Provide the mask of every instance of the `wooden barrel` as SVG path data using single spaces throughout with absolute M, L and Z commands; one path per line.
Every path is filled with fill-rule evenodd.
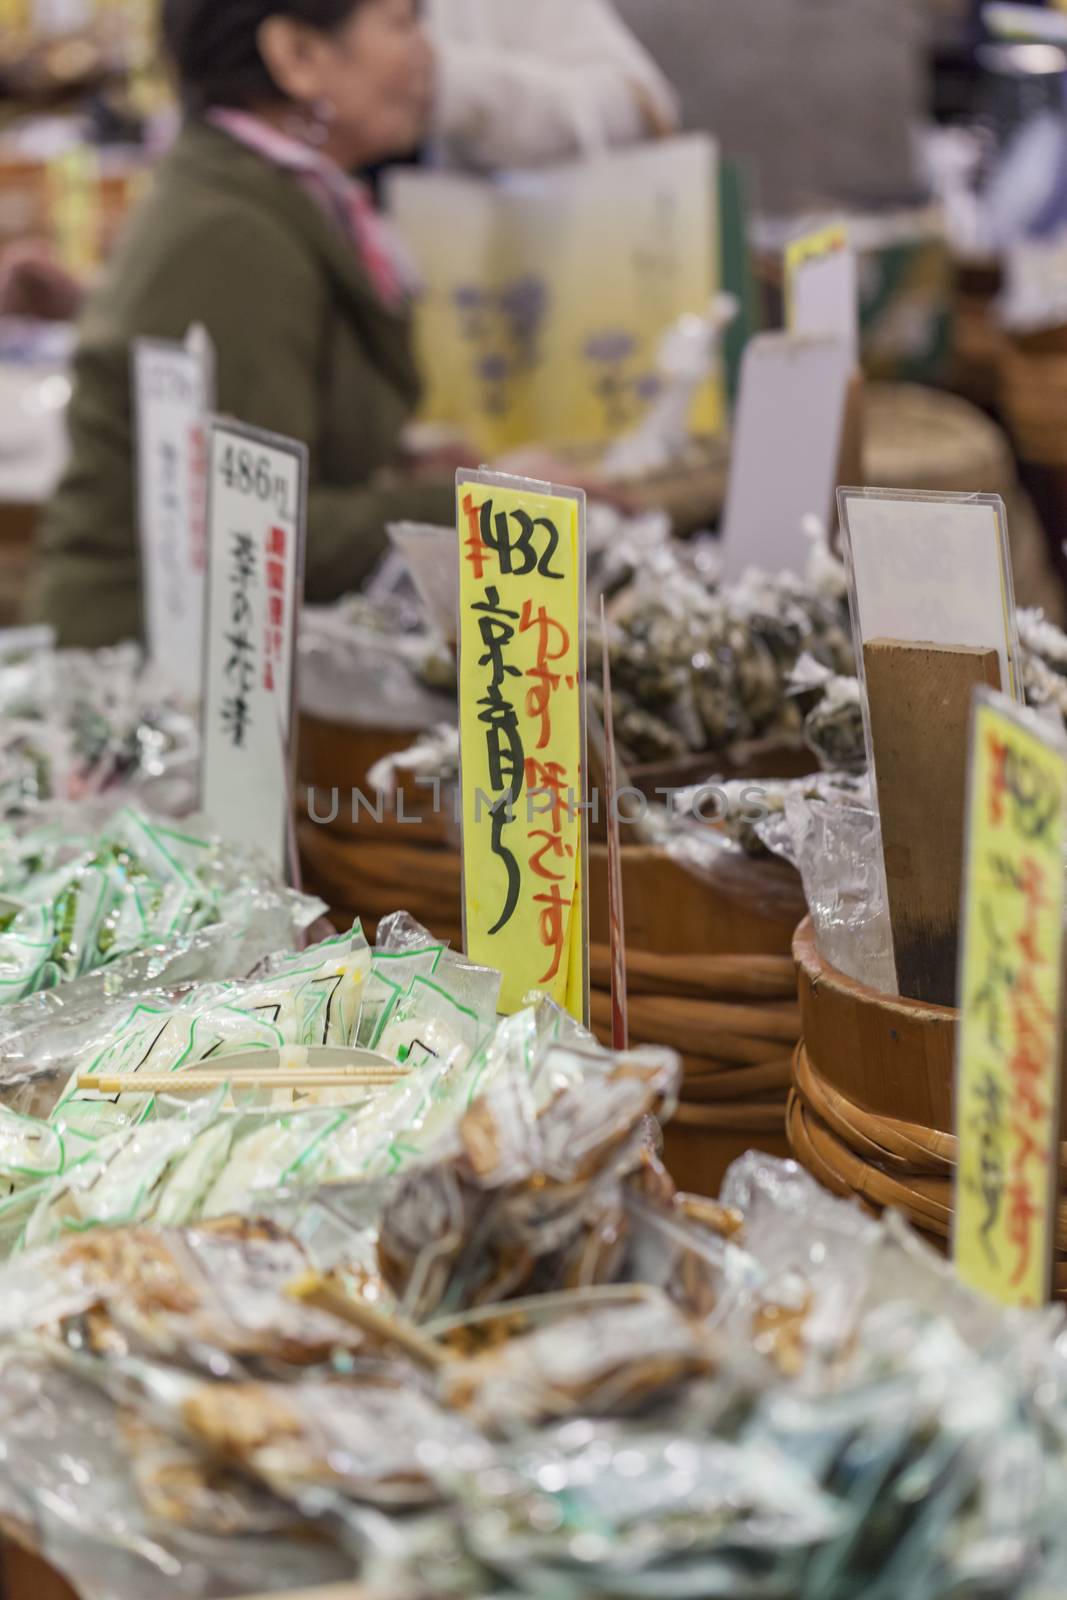
M 631 1043 L 664 1044 L 678 1051 L 684 1066 L 683 1088 L 678 1113 L 665 1130 L 665 1156 L 674 1180 L 688 1192 L 717 1196 L 726 1169 L 735 1158 L 754 1146 L 776 1155 L 788 1154 L 785 1120 L 791 1057 L 800 1024 L 790 950 L 795 926 L 806 910 L 799 876 L 781 862 L 750 859 L 735 850 L 723 851 L 711 869 L 699 876 L 658 849 L 628 845 L 623 852 Z M 592 1005 L 594 1028 L 606 1043 L 611 1037 L 610 977 L 606 850 L 594 846 L 591 863 Z
M 788 1134 L 794 1156 L 829 1190 L 875 1209 L 896 1208 L 943 1249 L 947 1249 L 951 1229 L 957 1146 L 954 1131 L 954 1087 L 957 1011 L 883 994 L 842 974 L 819 957 L 810 918 L 797 931 L 794 948 L 799 984 L 801 1039 L 794 1056 Z M 1057 1286 L 1067 1290 L 1067 1201 L 1061 1201 Z M 1067 1195 L 1067 1144 L 1062 1144 L 1060 1158 L 1061 1186 Z
M 954 307 L 951 385 L 957 393 L 983 409 L 995 409 L 999 404 L 1000 368 L 1005 338 L 994 308 L 1001 288 L 1002 274 L 999 263 L 994 259 L 988 261 L 958 261 L 955 265 Z
M 28 588 L 34 549 L 37 507 L 31 504 L 13 503 L 1 503 L 0 508 L 0 627 L 17 626 L 21 621 Z

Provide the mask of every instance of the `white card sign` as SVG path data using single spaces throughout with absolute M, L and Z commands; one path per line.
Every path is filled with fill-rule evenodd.
M 294 721 L 297 623 L 302 601 L 306 518 L 307 453 L 305 446 L 223 419 L 212 419 L 209 430 L 208 569 L 204 667 L 202 807 L 224 837 L 255 846 L 284 874 L 289 852 L 292 785 L 291 738 Z
M 769 333 L 751 340 L 744 355 L 728 492 L 723 524 L 722 559 L 725 579 L 737 579 L 749 566 L 775 573 L 787 568 L 798 571 L 807 554 L 801 524 L 812 514 L 825 521 L 831 512 L 838 475 L 847 402 L 853 363 L 847 342 L 834 338 L 805 338 Z
M 141 545 L 145 600 L 145 629 L 149 657 L 180 692 L 197 701 L 201 692 L 204 592 L 206 561 L 206 419 L 213 407 L 214 363 L 211 343 L 203 329 L 193 329 L 184 344 L 138 339 L 133 353 Z
M 913 643 L 995 649 L 1000 659 L 1001 682 L 1006 694 L 1021 704 L 1016 614 L 1005 511 L 999 496 L 922 494 L 873 489 L 840 489 L 838 497 L 843 549 L 849 574 L 852 617 L 859 680 L 865 688 L 864 643 L 877 638 Z M 872 752 L 868 725 L 868 756 Z
M 790 243 L 785 254 L 786 295 L 788 329 L 794 335 L 840 337 L 849 345 L 853 365 L 858 365 L 860 348 L 859 325 L 859 290 L 857 256 L 846 226 L 838 223 L 801 236 Z
M 1034 332 L 1062 326 L 1067 317 L 1067 228 L 1060 227 L 1052 236 L 1035 239 L 1022 238 L 1013 242 L 1006 251 L 1004 271 L 1004 286 L 999 305 L 1001 320 L 1010 331 L 1021 333 Z

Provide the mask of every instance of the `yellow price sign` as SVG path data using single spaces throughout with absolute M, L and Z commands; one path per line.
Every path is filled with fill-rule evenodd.
M 30 0 L 0 0 L 0 29 L 12 40 L 21 39 L 29 30 L 31 19 L 31 9 Z
M 100 263 L 103 222 L 100 165 L 96 152 L 88 146 L 77 146 L 48 162 L 47 181 L 52 234 L 60 263 L 76 277 L 88 277 Z
M 585 676 L 585 495 L 494 474 L 459 474 L 457 479 L 460 573 L 459 620 L 459 680 L 462 792 L 465 936 L 469 958 L 503 972 L 501 1010 L 512 1015 L 534 990 L 546 993 L 582 1022 L 588 1015 L 588 961 Z
M 1067 753 L 1057 735 L 992 691 L 979 691 L 973 723 L 962 939 L 956 1106 L 958 1145 L 953 1249 L 956 1268 L 963 1281 L 1005 1306 L 1041 1305 L 1050 1295 L 1058 1199 L 1065 843 L 1067 839 Z

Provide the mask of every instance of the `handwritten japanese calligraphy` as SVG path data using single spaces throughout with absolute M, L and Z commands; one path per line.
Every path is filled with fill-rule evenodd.
M 305 518 L 306 453 L 302 447 L 216 418 L 211 427 L 207 461 L 209 485 L 208 552 L 204 717 L 203 807 L 224 835 L 255 844 L 284 871 L 287 861 L 292 782 L 290 745 Z
M 513 1013 L 533 990 L 545 991 L 584 1021 L 587 989 L 585 969 L 585 768 L 583 704 L 584 634 L 582 612 L 584 581 L 583 505 L 580 497 L 527 489 L 514 480 L 486 474 L 470 479 L 461 474 L 458 484 L 460 583 L 460 709 L 463 785 L 465 910 L 468 954 L 503 971 L 502 1009 Z
M 250 588 L 257 580 L 257 556 L 253 536 L 248 533 L 232 533 L 231 538 L 231 557 L 229 573 L 229 630 L 226 635 L 229 652 L 224 671 L 228 692 L 222 703 L 220 718 L 233 747 L 242 747 L 246 744 L 250 714 L 250 696 L 256 673 L 255 645 L 251 633 L 253 610 Z
M 957 1080 L 958 1158 L 954 1255 L 963 1280 L 1005 1304 L 1033 1306 L 1048 1298 L 1054 1237 L 1060 1121 L 1061 989 L 1064 893 L 1064 848 L 1067 837 L 1067 752 L 992 693 L 980 697 L 974 724 L 961 976 Z

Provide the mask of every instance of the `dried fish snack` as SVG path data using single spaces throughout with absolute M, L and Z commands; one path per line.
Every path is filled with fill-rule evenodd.
M 300 1535 L 300 1518 L 293 1509 L 233 1469 L 210 1459 L 203 1451 L 175 1436 L 164 1424 L 152 1422 L 134 1408 L 119 1411 L 118 1422 L 122 1443 L 130 1461 L 133 1483 L 149 1517 L 158 1525 L 184 1528 L 206 1535 L 229 1539 L 235 1536 Z
M 407 1373 L 390 1380 L 385 1376 L 326 1382 L 308 1380 L 296 1385 L 203 1383 L 186 1396 L 181 1406 L 181 1421 L 190 1438 L 218 1461 L 248 1473 L 275 1491 L 295 1499 L 311 1490 L 324 1490 L 383 1508 L 409 1509 L 432 1505 L 443 1497 L 434 1470 L 466 1455 L 484 1462 L 487 1452 L 474 1429 L 423 1393 Z
M 25 1259 L 7 1278 L 12 1303 L 4 1314 L 4 1324 L 32 1325 L 73 1349 L 109 1362 L 138 1356 L 209 1368 L 218 1376 L 221 1358 L 241 1372 L 327 1365 L 336 1354 L 364 1349 L 367 1340 L 344 1321 L 294 1302 L 287 1290 L 310 1265 L 299 1243 L 267 1221 L 228 1218 L 185 1231 L 164 1231 L 146 1227 L 95 1230 Z
M 475 1102 L 457 1125 L 458 1150 L 439 1163 L 418 1168 L 388 1198 L 381 1217 L 377 1256 L 385 1281 L 418 1321 L 447 1309 L 490 1303 L 575 1282 L 611 1281 L 624 1252 L 621 1180 L 642 1169 L 651 1118 L 670 1109 L 677 1084 L 677 1061 L 668 1053 L 640 1052 L 620 1057 L 583 1056 L 558 1048 L 548 1053 L 546 1075 L 572 1080 L 549 1094 L 539 1109 L 527 1084 L 503 1081 Z
M 450 1364 L 443 1373 L 441 1395 L 446 1404 L 467 1414 L 488 1431 L 550 1421 L 579 1412 L 586 1415 L 622 1415 L 640 1411 L 678 1391 L 687 1381 L 709 1375 L 717 1365 L 713 1345 L 705 1330 L 685 1316 L 665 1297 L 651 1291 L 630 1303 L 584 1306 L 569 1314 L 565 1310 L 538 1329 L 512 1338 L 487 1354 Z

